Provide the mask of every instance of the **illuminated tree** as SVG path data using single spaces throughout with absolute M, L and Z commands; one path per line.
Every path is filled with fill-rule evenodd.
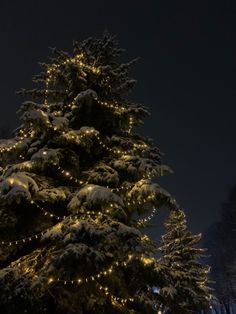
M 28 100 L 20 107 L 22 125 L 16 130 L 15 138 L 0 142 L 1 163 L 0 202 L 1 269 L 0 274 L 0 309 L 1 313 L 135 313 L 155 313 L 162 301 L 160 295 L 151 293 L 149 287 L 156 285 L 160 275 L 156 270 L 156 244 L 144 233 L 144 229 L 158 208 L 164 205 L 171 210 L 176 210 L 178 206 L 173 198 L 151 179 L 170 173 L 170 169 L 161 163 L 161 152 L 152 145 L 152 140 L 136 134 L 135 129 L 149 113 L 145 107 L 128 101 L 128 92 L 135 86 L 135 81 L 129 78 L 129 71 L 134 61 L 125 64 L 119 63 L 118 58 L 122 51 L 118 46 L 114 38 L 106 34 L 100 39 L 88 39 L 80 43 L 75 41 L 72 55 L 53 48 L 53 54 L 49 64 L 41 63 L 42 72 L 32 79 L 37 85 L 36 89 L 20 91 Z
M 182 210 L 174 210 L 170 212 L 169 217 L 165 223 L 166 230 L 166 234 L 162 236 L 161 243 L 159 249 L 163 254 L 158 263 L 157 269 L 161 276 L 159 281 L 160 287 L 160 295 L 162 295 L 166 303 L 166 307 L 170 308 L 170 313 L 196 313 L 201 310 L 209 307 L 212 297 L 208 279 L 209 271 L 209 267 L 200 263 L 200 258 L 204 256 L 203 253 L 206 249 L 201 249 L 198 245 L 202 234 L 194 235 L 188 230 L 185 215 Z

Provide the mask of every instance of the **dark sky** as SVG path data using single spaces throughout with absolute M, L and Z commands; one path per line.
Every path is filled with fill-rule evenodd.
M 132 98 L 150 107 L 152 115 L 146 122 L 143 132 L 153 138 L 165 155 L 164 161 L 174 169 L 174 175 L 161 180 L 161 184 L 169 190 L 187 211 L 189 223 L 193 231 L 203 231 L 218 218 L 221 204 L 226 198 L 228 189 L 236 182 L 236 149 L 235 145 L 236 129 L 236 78 L 236 32 L 236 2 L 227 0 L 217 1 L 200 0 L 194 1 L 164 1 L 154 0 L 144 1 L 134 0 L 118 1 L 105 0 L 34 1 L 2 0 L 0 6 L 0 33 L 1 39 L 0 62 L 1 75 L 0 90 L 1 99 L 0 112 L 0 127 L 14 128 L 18 124 L 15 112 L 22 101 L 13 94 L 18 88 L 31 86 L 31 76 L 40 70 L 36 62 L 44 60 L 49 53 L 48 47 L 56 46 L 60 49 L 69 50 L 73 39 L 84 39 L 89 36 L 100 36 L 105 28 L 118 36 L 121 46 L 127 49 L 127 58 L 138 56 L 142 57 L 132 74 L 139 81 Z

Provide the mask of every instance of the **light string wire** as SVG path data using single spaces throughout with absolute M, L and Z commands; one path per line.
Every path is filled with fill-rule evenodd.
M 124 305 L 128 302 L 133 302 L 135 301 L 134 297 L 124 298 L 115 296 L 110 292 L 108 287 L 106 286 L 101 285 L 97 280 L 98 280 L 102 277 L 107 277 L 112 274 L 115 268 L 120 266 L 124 266 L 126 267 L 129 262 L 135 258 L 131 255 L 128 255 L 128 257 L 125 261 L 121 262 L 117 261 L 114 262 L 108 267 L 104 270 L 96 274 L 88 276 L 89 277 L 83 278 L 77 278 L 72 280 L 68 280 L 62 279 L 57 277 L 57 278 L 50 276 L 47 281 L 49 285 L 52 284 L 59 282 L 63 283 L 63 285 L 73 285 L 75 284 L 80 285 L 84 283 L 87 283 L 91 281 L 96 283 L 100 291 L 103 291 L 105 295 L 110 297 L 112 301 L 119 302 L 123 305 Z M 135 259 L 137 259 L 136 256 Z
M 99 134 L 97 134 L 97 131 L 92 129 L 93 130 L 87 130 L 86 129 L 85 134 L 80 135 L 76 135 L 76 138 L 78 138 L 82 139 L 88 135 L 93 134 L 97 140 L 99 144 L 102 147 L 113 154 L 122 155 L 125 153 L 122 149 L 111 148 L 107 145 L 105 143 L 101 138 Z M 19 138 L 21 139 L 20 140 L 15 142 L 13 145 L 9 145 L 6 147 L 1 147 L 0 145 L 0 153 L 10 152 L 15 149 L 23 143 L 23 140 L 29 136 L 29 132 L 28 134 L 24 134 L 24 136 Z M 133 143 L 133 147 L 135 147 L 131 150 L 129 150 L 129 154 L 133 154 L 140 150 L 141 149 L 143 153 L 149 146 L 146 143 L 142 144 L 137 143 Z M 23 155 L 18 156 L 22 159 L 24 159 Z M 53 130 L 57 130 L 57 128 L 52 126 Z M 75 139 L 75 135 L 70 138 Z M 66 132 L 61 135 L 66 135 Z
M 110 297 L 112 301 L 120 302 L 123 306 L 124 305 L 128 302 L 133 302 L 135 301 L 135 297 L 130 297 L 126 298 L 118 297 L 114 295 L 110 292 L 108 287 L 106 286 L 101 285 L 98 281 L 102 276 L 107 277 L 112 274 L 115 268 L 120 266 L 124 266 L 126 267 L 131 261 L 136 259 L 143 263 L 144 266 L 147 265 L 154 263 L 154 258 L 152 257 L 146 257 L 142 255 L 141 254 L 141 258 L 135 257 L 133 255 L 129 254 L 127 259 L 125 261 L 121 262 L 117 261 L 112 263 L 111 266 L 108 267 L 104 270 L 97 274 L 88 276 L 89 277 L 83 278 L 77 278 L 72 280 L 68 279 L 67 280 L 59 278 L 55 278 L 52 276 L 48 278 L 48 284 L 52 284 L 57 282 L 61 282 L 65 285 L 72 285 L 76 284 L 79 285 L 83 283 L 87 283 L 91 281 L 96 283 L 101 291 L 103 291 L 105 295 Z
M 47 71 L 46 85 L 44 105 L 48 108 L 50 107 L 48 103 L 48 97 L 49 87 L 51 82 L 53 78 L 53 73 L 56 69 L 60 67 L 60 65 L 52 64 L 51 67 Z M 97 74 L 101 71 L 97 68 L 89 66 L 83 63 L 80 59 L 84 55 L 78 55 L 74 58 L 68 59 L 62 64 L 65 65 L 71 63 L 75 63 L 86 68 Z M 26 238 L 11 241 L 7 242 L 3 241 L 1 243 L 3 244 L 8 243 L 9 245 L 16 244 L 23 242 L 30 241 L 34 238 L 38 239 L 37 238 L 45 232 L 43 231 Z M 28 137 L 28 134 L 24 134 L 20 139 L 20 140 L 9 147 L 4 148 L 0 148 L 0 154 L 6 151 L 10 151 L 16 148 L 22 143 L 24 139 Z M 100 145 L 107 150 L 116 154 L 124 154 L 121 150 L 117 149 L 113 149 L 109 147 L 103 142 L 101 140 L 100 136 L 95 133 L 95 135 Z M 46 210 L 42 207 L 37 204 L 33 201 L 30 202 L 36 205 L 37 208 L 44 212 L 44 214 L 52 218 L 56 218 L 59 220 L 65 219 L 67 216 L 58 216 Z M 84 184 L 88 184 L 88 181 L 83 181 L 73 177 L 70 173 L 59 166 L 57 166 L 61 173 L 66 175 L 70 180 L 74 180 L 77 183 Z M 125 107 L 119 107 L 117 103 L 114 105 L 104 101 L 97 100 L 99 104 L 100 104 L 109 108 L 113 108 L 121 110 L 118 112 L 125 112 Z M 138 220 L 138 224 L 140 225 L 148 221 L 152 218 L 156 210 L 157 209 L 153 210 L 152 214 L 147 217 L 143 219 Z M 134 143 L 135 147 L 134 151 L 140 148 L 145 148 L 149 145 L 145 144 L 135 144 Z M 130 133 L 133 125 L 133 119 L 130 115 L 129 122 L 129 128 L 128 133 Z M 72 102 L 72 103 L 68 104 L 67 107 L 72 107 L 76 102 L 76 96 Z M 110 190 L 112 191 L 116 191 L 124 189 L 124 187 L 120 187 L 122 188 L 116 188 Z M 21 159 L 24 156 L 20 155 Z M 21 129 L 20 132 L 24 132 Z M 84 138 L 84 135 L 80 136 Z
M 48 228 L 30 236 L 24 238 L 20 238 L 17 240 L 6 241 L 4 240 L 0 241 L 0 245 L 7 246 L 20 245 L 20 244 L 33 241 L 35 239 L 39 239 L 46 233 L 52 229 L 50 228 Z
M 45 216 L 47 216 L 51 218 L 56 218 L 57 220 L 61 220 L 61 221 L 67 218 L 68 218 L 72 221 L 75 221 L 79 219 L 86 219 L 91 218 L 92 215 L 96 215 L 96 218 L 110 216 L 107 214 L 105 214 L 101 212 L 89 211 L 88 210 L 85 214 L 81 212 L 81 216 L 79 218 L 78 211 L 75 216 L 59 216 L 48 211 L 36 203 L 35 201 L 31 200 L 31 202 L 30 203 L 35 205 L 39 210 L 43 212 Z M 36 239 L 40 239 L 43 235 L 51 230 L 55 225 L 54 225 L 49 228 L 48 228 L 30 236 L 24 238 L 20 238 L 16 240 L 6 241 L 4 240 L 0 241 L 0 245 L 5 246 L 19 245 L 23 243 L 30 242 Z M 142 226 L 149 222 L 154 216 L 157 210 L 154 206 L 152 211 L 149 215 L 144 218 L 139 219 L 135 222 L 137 226 Z
M 74 216 L 59 216 L 47 210 L 36 203 L 35 201 L 34 202 L 32 199 L 30 203 L 35 205 L 39 210 L 43 212 L 45 216 L 47 216 L 51 218 L 55 218 L 58 220 L 63 220 L 68 217 L 71 217 L 72 219 L 78 219 L 78 215 L 81 214 L 81 217 L 79 217 L 80 219 L 88 217 L 91 218 L 92 215 L 96 215 L 98 217 L 104 217 L 109 216 L 110 210 L 107 210 L 106 213 L 102 213 L 101 211 L 86 211 L 86 213 L 81 213 L 77 212 L 74 217 L 75 218 L 72 218 Z M 154 216 L 157 210 L 157 208 L 153 206 L 153 208 L 150 214 L 144 218 L 141 218 L 136 221 L 137 226 L 141 226 L 149 222 Z M 112 209 L 115 205 L 111 203 L 110 206 Z
M 4 245 L 8 243 L 9 246 L 27 242 L 40 237 L 50 230 L 50 228 L 48 228 L 43 231 L 25 238 L 20 239 L 7 242 L 2 241 L 0 243 Z M 48 102 L 48 98 L 49 86 L 53 77 L 51 72 L 56 69 L 57 69 L 57 65 L 53 64 L 51 69 L 47 70 L 48 77 L 46 78 L 46 82 L 45 99 L 44 103 L 46 107 L 49 107 Z M 106 295 L 109 295 L 113 301 L 117 301 L 123 304 L 129 301 L 133 302 L 135 298 L 123 298 L 117 297 L 113 295 L 108 291 L 108 287 L 104 287 L 98 283 L 99 289 L 104 291 Z M 102 276 L 107 275 L 107 273 L 112 273 L 113 269 L 113 266 L 111 266 L 104 271 L 103 271 L 95 275 L 88 277 L 85 279 L 78 279 L 77 282 L 78 284 L 84 281 L 86 282 L 90 280 L 94 281 Z M 95 135 L 98 140 L 100 145 L 108 151 L 119 155 L 123 153 L 120 149 L 113 149 L 109 147 L 103 142 L 101 140 L 100 135 Z M 23 137 L 20 137 L 20 140 L 9 147 L 4 148 L 0 148 L 0 153 L 8 152 L 18 147 L 28 135 L 24 135 Z M 106 102 L 98 101 L 98 103 L 105 106 L 109 108 L 114 108 L 120 112 L 124 112 L 126 108 L 111 104 Z M 44 211 L 45 215 L 49 215 L 51 217 L 55 217 L 58 219 L 65 219 L 66 216 L 61 217 L 51 213 L 47 211 L 41 207 L 33 201 L 31 201 L 31 204 L 35 204 L 40 210 Z M 156 208 L 154 208 L 151 215 L 143 219 L 139 219 L 137 222 L 138 226 L 152 219 L 153 216 L 156 211 Z M 100 69 L 86 65 L 81 61 L 79 61 L 79 65 L 84 67 L 90 70 L 95 73 L 100 73 Z M 73 177 L 67 172 L 63 170 L 59 165 L 57 169 L 62 171 L 60 172 L 68 176 L 70 180 L 74 179 L 76 183 L 78 180 Z M 131 133 L 133 126 L 133 117 L 129 116 L 129 122 L 128 133 Z M 136 143 L 136 148 L 132 151 L 136 151 L 140 148 L 145 148 L 148 146 L 146 144 L 140 145 Z M 68 59 L 62 64 L 74 63 L 76 59 Z M 72 107 L 76 99 L 70 104 L 69 103 L 68 107 Z M 64 284 L 68 283 L 68 281 L 57 279 L 57 281 L 63 281 Z M 118 266 L 121 264 L 117 261 L 114 265 Z M 54 280 L 49 277 L 49 284 Z M 72 284 L 75 282 L 71 279 L 70 284 Z M 89 182 L 82 182 L 86 184 Z M 123 263 L 124 265 L 127 263 Z M 112 190 L 118 190 L 117 189 Z
M 27 134 L 23 134 L 23 136 L 20 136 L 18 141 L 15 141 L 15 143 L 11 145 L 7 145 L 6 147 L 2 147 L 0 143 L 0 153 L 10 152 L 14 149 L 15 149 L 19 146 L 25 141 L 23 140 L 29 137 L 29 132 L 25 133 Z
M 47 71 L 46 85 L 45 94 L 44 105 L 48 110 L 50 107 L 48 101 L 49 86 L 53 78 L 53 73 L 56 69 L 60 67 L 60 65 L 58 64 L 51 64 Z M 74 58 L 69 58 L 61 64 L 63 65 L 72 64 L 76 63 L 88 69 L 95 73 L 100 73 L 100 72 L 99 68 L 96 68 L 92 66 L 87 65 L 81 61 L 81 58 L 83 58 L 83 54 L 79 54 L 81 55 L 78 55 Z M 6 152 L 7 151 L 8 152 L 16 148 L 22 143 L 24 138 L 28 136 L 24 134 L 24 136 L 20 138 L 20 140 L 12 145 L 5 148 L 0 147 L 0 153 Z M 97 99 L 98 103 L 109 108 L 114 108 L 118 110 L 121 112 L 125 111 L 125 107 L 124 106 L 120 107 L 118 105 L 115 101 L 115 105 L 109 103 L 104 101 L 100 101 Z M 99 142 L 102 146 L 104 148 L 110 152 L 113 152 L 114 154 L 118 154 L 118 155 L 123 153 L 122 150 L 116 149 L 112 149 L 106 145 L 101 140 L 100 136 L 99 136 L 95 134 Z M 134 147 L 133 152 L 137 151 L 138 149 L 143 148 L 144 150 L 149 146 L 146 144 L 134 144 L 135 148 Z M 132 133 L 131 132 L 133 125 L 133 118 L 134 117 L 130 116 L 129 121 L 128 133 Z M 76 96 L 71 103 L 66 106 L 70 108 L 76 104 L 77 96 Z M 53 130 L 57 130 L 56 126 Z M 20 132 L 22 131 L 21 129 Z
M 59 70 L 60 66 L 62 66 L 70 64 L 78 65 L 83 68 L 89 70 L 95 74 L 99 74 L 101 73 L 99 67 L 96 67 L 88 65 L 83 62 L 84 55 L 81 53 L 82 54 L 78 54 L 73 58 L 68 58 L 61 64 L 52 64 L 48 67 L 47 72 L 45 94 L 44 105 L 48 110 L 50 107 L 48 101 L 49 88 L 51 83 L 54 78 L 55 73 L 58 68 Z M 113 104 L 105 101 L 101 101 L 96 98 L 96 101 L 101 105 L 106 107 L 110 109 L 115 109 L 119 113 L 125 112 L 126 109 L 125 106 L 121 106 L 116 102 Z M 131 133 L 133 126 L 134 122 L 132 116 L 130 116 L 128 122 L 128 133 Z M 66 105 L 66 107 L 71 108 L 76 105 L 77 101 L 77 95 L 72 101 L 72 102 Z
M 96 279 L 100 279 L 99 278 L 108 276 L 113 272 L 116 267 L 123 266 L 127 266 L 128 263 L 135 258 L 131 255 L 128 255 L 128 257 L 125 261 L 121 262 L 117 261 L 114 262 L 109 266 L 104 269 L 98 273 L 93 275 L 91 275 L 85 278 L 80 277 L 72 280 L 67 280 L 57 277 L 51 276 L 48 278 L 48 282 L 49 284 L 55 282 L 61 282 L 65 285 L 72 284 L 76 284 L 81 285 L 79 284 L 87 283 L 90 281 L 96 281 Z

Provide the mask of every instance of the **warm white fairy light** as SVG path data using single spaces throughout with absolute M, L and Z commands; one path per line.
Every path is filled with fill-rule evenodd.
M 52 218 L 56 218 L 58 220 L 62 220 L 66 218 L 68 216 L 59 216 L 53 213 L 46 210 L 42 207 L 37 204 L 34 200 L 31 200 L 30 203 L 34 205 L 40 210 L 44 213 L 44 215 L 49 217 Z
M 92 215 L 93 216 L 96 216 L 97 219 L 99 217 L 110 216 L 106 214 L 108 213 L 102 213 L 100 210 L 99 212 L 93 211 L 86 211 L 86 213 L 81 213 L 77 212 L 77 215 L 73 216 L 59 216 L 50 212 L 46 210 L 42 207 L 38 205 L 35 201 L 31 200 L 31 204 L 33 204 L 44 213 L 44 215 L 49 217 L 51 218 L 55 218 L 58 220 L 62 220 L 66 218 L 68 218 L 73 221 L 86 219 L 93 219 Z M 0 244 L 4 245 L 8 245 L 10 246 L 14 244 L 15 245 L 31 241 L 34 239 L 37 239 L 45 233 L 50 230 L 49 227 L 48 229 L 32 235 L 28 237 L 16 240 L 5 242 L 7 241 L 1 241 Z M 145 218 L 140 219 L 136 222 L 138 226 L 141 226 L 151 220 L 156 212 L 156 208 L 153 208 L 153 210 L 151 214 Z M 110 206 L 112 209 L 114 205 L 111 202 Z M 78 214 L 82 214 L 79 217 Z M 108 212 L 110 212 L 109 209 Z
M 114 154 L 120 155 L 124 155 L 124 151 L 122 149 L 112 148 L 111 148 L 104 143 L 101 138 L 99 134 L 95 134 L 95 136 L 97 139 L 99 144 L 105 149 L 110 152 Z M 132 154 L 141 149 L 144 151 L 149 146 L 146 144 L 140 144 L 134 143 L 136 144 L 133 144 L 134 149 L 129 150 L 129 154 Z
M 122 113 L 126 111 L 126 108 L 123 106 L 121 106 L 116 102 L 115 101 L 113 102 L 99 101 L 101 100 L 96 99 L 97 103 L 100 104 L 100 105 L 110 109 L 115 109 L 117 113 Z
M 56 279 L 52 277 L 48 277 L 48 284 L 51 284 L 56 281 L 65 283 L 63 285 L 78 283 L 76 284 L 81 284 L 84 282 L 95 281 L 103 276 L 107 276 L 113 272 L 115 266 L 126 266 L 132 257 L 133 256 L 129 255 L 129 259 L 124 262 L 115 262 L 115 263 L 99 273 L 85 278 L 79 278 L 75 280 L 65 280 L 58 278 Z M 8 245 L 10 246 L 32 241 L 33 239 L 37 239 L 43 235 L 50 230 L 49 228 L 45 230 L 31 236 L 17 240 L 5 242 L 4 240 L 0 242 L 3 245 Z M 105 292 L 105 294 L 110 296 L 111 300 L 122 303 L 123 305 L 129 302 L 134 302 L 134 298 L 122 298 L 114 296 L 110 291 L 108 287 L 104 287 L 98 283 L 99 289 Z M 99 142 L 100 145 L 107 150 L 115 154 L 122 155 L 124 152 L 120 149 L 108 147 L 101 139 L 99 135 L 93 131 L 86 130 L 85 134 L 90 134 L 94 133 Z M 48 96 L 50 83 L 53 78 L 53 71 L 57 69 L 57 66 L 52 65 L 52 67 L 47 72 L 48 76 L 46 80 L 46 85 L 45 100 L 44 105 L 48 108 Z M 64 64 L 67 64 L 76 62 L 81 66 L 97 74 L 101 71 L 95 67 L 84 64 L 80 59 L 80 57 L 66 60 Z M 88 184 L 88 181 L 78 179 L 72 176 L 70 172 L 65 170 L 61 167 L 55 164 L 54 164 L 60 172 L 70 180 L 75 180 L 73 181 L 82 185 Z M 46 216 L 60 220 L 64 219 L 68 216 L 58 216 L 46 210 L 42 207 L 32 200 L 31 203 L 35 205 L 39 209 L 43 211 Z M 20 140 L 13 145 L 8 147 L 0 148 L 0 153 L 6 152 L 16 149 L 19 145 L 23 143 L 24 138 L 29 135 L 24 135 Z M 124 107 L 120 107 L 111 103 L 106 102 L 98 101 L 98 103 L 108 108 L 115 109 L 119 112 L 123 112 L 127 109 Z M 155 207 L 151 214 L 147 217 L 143 219 L 139 219 L 137 222 L 138 226 L 151 220 L 156 211 Z M 139 144 L 135 143 L 133 151 L 141 149 L 145 149 L 149 146 L 146 144 Z M 123 190 L 128 190 L 130 187 L 122 187 L 118 188 L 109 188 L 113 192 Z M 87 211 L 86 215 L 79 218 L 90 216 L 90 214 L 97 215 L 105 215 L 100 212 L 91 212 Z M 133 125 L 133 119 L 131 116 L 129 119 L 129 127 L 128 132 L 130 133 L 132 129 Z M 139 205 L 142 203 L 138 202 L 132 201 L 133 206 L 138 203 Z M 77 219 L 78 215 L 74 217 L 69 217 L 72 219 Z M 69 105 L 72 106 L 75 104 L 75 100 Z M 43 151 L 43 155 L 47 155 L 47 151 Z M 112 208 L 115 206 L 111 203 L 110 206 Z M 24 156 L 20 155 L 20 158 L 24 159 Z M 82 139 L 85 135 L 81 135 Z M 55 131 L 58 129 L 54 127 Z
M 89 277 L 83 278 L 76 278 L 72 280 L 51 277 L 48 278 L 48 284 L 59 282 L 63 283 L 63 285 L 80 285 L 84 283 L 93 282 L 97 284 L 99 288 L 99 290 L 104 291 L 105 295 L 110 297 L 112 301 L 120 302 L 123 306 L 124 305 L 128 302 L 134 302 L 134 298 L 130 297 L 128 298 L 124 298 L 118 297 L 112 294 L 107 286 L 103 286 L 96 280 L 98 280 L 102 277 L 107 277 L 112 274 L 115 268 L 120 266 L 121 267 L 125 266 L 126 267 L 129 262 L 134 258 L 133 255 L 128 255 L 128 259 L 122 262 L 116 261 L 111 264 L 113 265 L 111 265 L 104 270 L 96 274 L 88 276 Z
M 136 298 L 132 297 L 124 298 L 113 295 L 109 289 L 109 287 L 101 285 L 97 280 L 98 280 L 102 277 L 106 277 L 112 274 L 116 267 L 126 267 L 130 261 L 134 259 L 138 259 L 145 266 L 147 266 L 154 262 L 154 258 L 148 257 L 142 255 L 141 258 L 137 257 L 132 256 L 134 255 L 129 254 L 127 259 L 126 260 L 122 262 L 116 261 L 112 263 L 109 267 L 102 271 L 96 274 L 88 276 L 89 277 L 83 278 L 74 278 L 73 280 L 60 278 L 49 277 L 48 280 L 48 284 L 59 282 L 63 283 L 63 285 L 80 285 L 84 283 L 92 282 L 96 283 L 99 289 L 100 290 L 104 292 L 106 296 L 110 297 L 113 302 L 118 302 L 124 305 L 128 302 L 134 302 Z
M 131 115 L 129 118 L 128 124 L 129 123 L 128 129 L 128 133 L 131 133 L 133 126 L 133 118 Z
M 108 287 L 103 287 L 101 284 L 97 283 L 97 284 L 99 288 L 99 290 L 103 291 L 105 294 L 105 295 L 110 297 L 113 302 L 118 302 L 122 304 L 123 305 L 124 305 L 128 302 L 134 302 L 135 299 L 131 297 L 129 298 L 124 298 L 118 297 L 114 295 L 110 292 Z
M 94 129 L 90 129 L 92 130 L 86 130 L 84 134 L 78 135 L 76 135 L 76 137 L 82 139 L 87 136 L 93 134 L 97 138 L 98 142 L 103 148 L 112 153 L 120 156 L 124 154 L 124 152 L 122 149 L 112 148 L 105 144 L 105 142 L 101 140 L 101 138 L 97 131 Z M 0 147 L 0 153 L 9 152 L 15 149 L 21 144 L 22 144 L 24 139 L 28 136 L 30 135 L 26 134 L 23 136 L 25 137 L 21 137 L 20 140 L 13 144 L 13 145 L 5 147 Z M 133 148 L 134 149 L 130 150 L 130 154 L 134 153 L 141 149 L 143 151 L 149 146 L 145 143 L 142 144 L 136 143 L 133 144 Z M 25 159 L 23 155 L 19 155 L 19 157 L 23 160 Z M 45 151 L 44 150 L 43 155 L 47 155 L 47 151 Z M 73 180 L 72 176 L 70 176 L 71 180 Z M 53 129 L 56 130 L 58 129 L 54 127 Z M 65 134 L 62 135 L 66 136 Z
M 24 139 L 28 137 L 28 134 L 25 134 L 19 138 L 19 140 L 14 143 L 15 144 L 5 146 L 5 147 L 0 146 L 0 153 L 10 152 L 11 151 L 15 149 L 20 145 L 23 143 Z
M 83 62 L 84 55 L 83 54 L 79 54 L 72 58 L 67 58 L 62 64 L 62 65 L 75 64 L 94 73 L 95 74 L 100 74 L 100 69 L 97 67 L 89 65 Z M 53 75 L 55 72 L 60 66 L 59 64 L 53 64 L 48 68 L 47 73 L 46 81 L 45 98 L 44 103 L 47 108 L 48 108 L 48 99 L 49 87 L 52 80 L 53 79 Z M 103 101 L 96 99 L 99 104 L 106 107 L 107 108 L 111 109 L 115 109 L 117 113 L 122 113 L 126 111 L 126 110 L 125 106 L 120 105 L 116 102 L 111 102 Z M 133 125 L 133 118 L 134 117 L 130 116 L 128 122 L 128 133 L 131 133 Z M 67 105 L 68 108 L 72 108 L 77 102 L 77 95 L 72 101 L 72 102 Z M 57 129 L 56 127 L 55 130 Z
M 68 58 L 63 62 L 62 63 L 63 66 L 71 64 L 72 65 L 78 65 L 84 69 L 88 70 L 95 74 L 99 74 L 100 73 L 100 69 L 99 68 L 92 65 L 89 65 L 83 62 L 84 55 L 83 54 L 79 54 L 72 58 Z M 60 67 L 60 64 L 51 64 L 48 68 L 46 72 L 47 76 L 46 77 L 46 81 L 44 105 L 48 110 L 49 107 L 48 102 L 48 98 L 50 85 L 53 79 L 56 72 Z M 71 107 L 72 107 L 74 101 L 68 106 Z
M 79 183 L 80 185 L 84 185 L 88 184 L 88 181 L 76 178 L 70 174 L 70 172 L 65 170 L 60 166 L 55 163 L 53 163 L 53 167 L 54 165 L 60 173 L 64 176 L 68 178 L 70 180 L 76 182 L 74 183 Z
M 100 277 L 105 277 L 109 275 L 113 272 L 115 266 L 118 266 L 123 264 L 121 263 L 115 262 L 117 263 L 112 263 L 114 264 L 108 267 L 104 270 L 96 274 L 89 276 L 85 278 L 77 278 L 72 280 L 68 280 L 57 278 L 56 281 L 59 282 L 63 282 L 65 286 L 66 285 L 72 284 L 78 284 L 78 285 L 89 282 L 90 281 L 94 281 L 97 279 L 102 278 Z M 54 278 L 52 277 L 50 277 L 51 281 L 48 280 L 48 283 L 50 283 L 54 281 Z
M 150 215 L 144 218 L 140 219 L 137 221 L 137 225 L 140 226 L 144 225 L 150 221 L 151 220 L 152 220 L 157 210 L 154 206 L 153 209 Z
M 28 237 L 17 239 L 19 240 L 5 241 L 0 241 L 0 245 L 6 246 L 19 245 L 23 243 L 30 242 L 36 239 L 42 238 L 40 237 L 44 235 L 44 234 L 50 230 L 49 228 L 46 229 L 40 232 L 35 234 Z
M 44 104 L 46 108 L 49 108 L 48 101 L 49 88 L 52 78 L 53 80 L 53 75 L 55 71 L 58 67 L 57 65 L 53 64 L 48 68 L 47 73 L 46 82 L 45 95 Z

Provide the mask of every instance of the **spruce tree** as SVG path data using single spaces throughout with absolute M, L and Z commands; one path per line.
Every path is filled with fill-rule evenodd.
M 156 313 L 166 301 L 161 294 L 152 293 L 150 287 L 155 286 L 164 279 L 158 270 L 157 245 L 144 233 L 149 221 L 161 206 L 167 207 L 172 211 L 178 209 L 178 205 L 168 192 L 152 180 L 171 172 L 170 168 L 162 164 L 162 155 L 149 139 L 136 133 L 136 129 L 149 114 L 147 108 L 129 101 L 129 94 L 136 82 L 128 76 L 131 68 L 136 59 L 125 64 L 118 61 L 122 52 L 113 36 L 105 34 L 101 39 L 90 38 L 81 42 L 74 42 L 72 54 L 54 49 L 48 63 L 41 63 L 41 73 L 32 78 L 36 85 L 35 89 L 22 89 L 19 93 L 28 99 L 20 106 L 21 125 L 15 132 L 15 138 L 0 141 L 1 173 L 0 194 L 0 313 L 62 313 L 75 314 L 112 313 Z
M 160 294 L 166 302 L 165 307 L 169 308 L 170 313 L 196 313 L 201 310 L 210 307 L 212 300 L 211 291 L 208 278 L 209 272 L 209 267 L 200 263 L 200 258 L 204 256 L 204 252 L 205 250 L 199 247 L 199 242 L 202 234 L 194 235 L 188 230 L 185 214 L 182 209 L 171 211 L 169 217 L 165 223 L 166 233 L 162 236 L 159 249 L 162 254 L 157 265 L 157 270 L 160 274 L 159 282 L 160 286 Z
M 14 138 L 1 141 L 0 224 L 1 247 L 0 258 L 0 313 L 143 313 L 155 313 L 159 305 L 159 296 L 149 292 L 149 287 L 156 284 L 158 276 L 155 267 L 156 244 L 144 233 L 144 228 L 159 207 L 165 205 L 171 210 L 177 207 L 175 199 L 151 179 L 170 173 L 170 169 L 161 163 L 161 153 L 149 139 L 137 134 L 135 129 L 149 113 L 146 107 L 131 102 L 127 96 L 136 82 L 128 76 L 132 65 L 136 60 L 126 63 L 118 62 L 121 51 L 114 37 L 106 34 L 100 39 L 90 39 L 80 42 L 74 42 L 72 54 L 54 49 L 48 63 L 41 63 L 41 73 L 32 78 L 36 85 L 35 89 L 21 89 L 20 94 L 27 98 L 20 108 L 21 119 L 22 123 L 16 131 Z

